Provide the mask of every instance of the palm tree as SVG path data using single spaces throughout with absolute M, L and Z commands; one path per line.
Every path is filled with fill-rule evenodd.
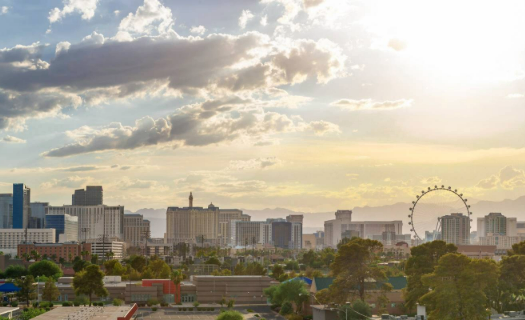
M 182 270 L 178 269 L 180 270 L 175 270 L 172 272 L 171 279 L 173 282 L 175 286 L 174 301 L 176 304 L 177 302 L 177 295 L 178 289 L 180 284 L 184 278 L 184 276 L 182 272 Z
M 30 254 L 31 254 L 31 255 L 35 261 L 39 261 L 38 260 L 41 256 L 36 250 L 32 250 Z
M 30 261 L 30 256 L 27 252 L 23 254 L 22 253 L 22 257 L 28 261 Z
M 54 253 L 51 257 L 51 258 L 55 263 L 57 260 L 57 255 L 55 254 Z
M 89 251 L 85 250 L 83 251 L 81 251 L 81 256 L 82 256 L 85 261 L 86 259 L 86 257 L 89 256 Z
M 59 262 L 62 266 L 65 262 L 65 259 L 62 257 L 60 257 Z

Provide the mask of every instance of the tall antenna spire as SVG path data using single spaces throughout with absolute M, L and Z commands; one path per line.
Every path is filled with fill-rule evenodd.
M 192 192 L 190 192 L 189 199 L 189 208 L 192 208 L 193 206 L 193 197 Z

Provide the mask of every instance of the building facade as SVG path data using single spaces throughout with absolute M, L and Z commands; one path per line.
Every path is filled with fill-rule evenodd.
M 489 213 L 487 216 L 481 217 L 477 219 L 477 238 L 486 237 L 492 235 L 498 235 L 517 236 L 518 232 L 518 225 L 517 218 L 509 218 L 500 213 Z
M 46 208 L 50 204 L 46 202 L 31 202 L 30 205 L 31 213 L 31 217 L 29 221 L 29 228 L 44 228 L 45 226 L 45 220 Z
M 42 256 L 46 255 L 47 257 L 51 258 L 55 258 L 57 262 L 61 258 L 69 262 L 70 258 L 80 257 L 89 260 L 92 252 L 91 248 L 91 244 L 87 243 L 80 244 L 78 243 L 31 243 L 27 244 L 19 244 L 17 250 L 17 256 L 22 257 L 24 253 L 30 254 L 33 250 L 37 252 Z M 83 253 L 88 253 L 84 256 Z
M 52 228 L 56 230 L 56 243 L 75 242 L 79 241 L 78 236 L 78 217 L 67 214 L 49 214 L 45 216 L 45 223 L 48 228 Z
M 349 229 L 349 224 L 351 223 L 352 215 L 352 210 L 337 210 L 335 214 L 336 219 L 325 221 L 324 226 L 324 246 L 335 248 L 342 239 L 342 233 Z
M 103 186 L 87 186 L 86 189 L 80 189 L 76 190 L 72 196 L 72 206 L 94 206 L 103 205 Z
M 47 215 L 61 215 L 68 214 L 72 216 L 78 217 L 78 240 L 82 242 L 92 242 L 103 241 L 103 239 L 108 239 L 123 240 L 124 226 L 124 206 L 109 206 L 105 205 L 89 206 L 73 206 L 65 205 L 63 206 L 51 206 L 47 207 Z
M 13 195 L 11 194 L 0 194 L 0 228 L 12 228 L 13 220 L 12 222 L 13 214 Z
M 124 258 L 126 250 L 126 246 L 125 242 L 113 241 L 108 241 L 104 242 L 95 242 L 91 243 L 92 255 L 97 254 L 100 260 L 115 259 L 120 261 Z M 109 254 L 112 257 L 108 257 Z
M 479 245 L 484 246 L 496 246 L 496 249 L 503 249 L 508 250 L 512 249 L 512 245 L 520 242 L 525 241 L 525 236 L 517 236 L 497 235 L 490 235 L 479 238 Z
M 218 236 L 220 240 L 222 246 L 232 245 L 233 241 L 233 236 L 231 232 L 232 228 L 232 221 L 251 221 L 251 216 L 243 214 L 242 210 L 234 209 L 219 209 L 219 223 Z M 214 204 L 210 204 L 207 208 L 215 208 Z
M 12 249 L 16 250 L 18 245 L 22 243 L 28 242 L 55 243 L 56 236 L 55 229 L 0 229 L 0 250 L 8 249 Z
M 167 242 L 176 244 L 180 243 L 201 244 L 220 245 L 221 241 L 219 237 L 219 208 L 211 205 L 207 208 L 193 206 L 193 197 L 190 192 L 189 203 L 189 207 L 168 207 L 166 214 L 167 229 L 166 236 Z
M 143 218 L 143 215 L 139 214 L 124 214 L 124 241 L 133 246 L 139 246 L 144 243 L 144 239 L 148 239 L 151 235 L 150 228 L 150 221 Z
M 464 215 L 461 213 L 452 213 L 452 214 L 444 216 L 440 218 L 441 228 L 441 238 L 443 241 L 457 245 L 468 245 L 470 242 L 470 228 L 469 217 Z
M 16 183 L 18 184 L 13 184 L 13 229 L 23 229 L 29 227 L 29 221 L 31 217 L 31 213 L 30 202 L 31 191 L 28 187 L 21 183 Z

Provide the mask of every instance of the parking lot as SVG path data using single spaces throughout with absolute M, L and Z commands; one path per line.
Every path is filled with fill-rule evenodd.
M 151 308 L 141 308 L 136 311 L 135 318 L 137 320 L 215 320 L 220 312 L 218 308 L 213 312 L 180 312 L 172 310 L 168 308 L 164 309 L 160 309 L 155 312 L 151 311 Z M 284 318 L 272 312 L 269 307 L 251 307 L 236 307 L 235 310 L 241 312 L 243 315 L 245 320 L 259 320 L 263 318 L 267 320 L 283 320 Z M 251 309 L 255 312 L 247 312 L 247 309 Z M 254 317 L 257 313 L 260 317 Z

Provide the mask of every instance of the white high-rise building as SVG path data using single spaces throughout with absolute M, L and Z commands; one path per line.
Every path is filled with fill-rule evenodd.
M 490 234 L 496 235 L 517 236 L 517 218 L 512 218 L 506 217 L 500 213 L 490 213 L 483 217 L 477 218 L 477 237 L 480 238 L 488 236 Z
M 13 210 L 13 195 L 11 194 L 0 194 L 0 228 L 12 228 Z
M 92 243 L 106 239 L 119 240 L 123 240 L 124 236 L 124 206 L 109 206 L 105 205 L 89 206 L 80 206 L 65 205 L 61 206 L 48 206 L 46 212 L 49 215 L 56 215 L 67 214 L 78 217 L 78 237 L 79 241 L 84 241 Z
M 464 215 L 461 213 L 452 213 L 452 214 L 444 216 L 440 218 L 441 230 L 441 238 L 443 241 L 457 245 L 468 245 L 470 242 L 470 230 L 469 217 Z
M 349 226 L 351 222 L 352 214 L 352 210 L 337 210 L 336 214 L 335 212 L 336 219 L 332 220 L 325 221 L 324 226 L 324 245 L 328 247 L 336 247 L 342 238 L 342 233 L 347 230 L 349 230 Z
M 55 243 L 56 236 L 55 229 L 0 229 L 0 251 L 3 251 L 5 254 L 14 252 L 14 256 L 16 253 L 18 244 L 26 242 L 31 243 L 35 242 L 38 243 Z

